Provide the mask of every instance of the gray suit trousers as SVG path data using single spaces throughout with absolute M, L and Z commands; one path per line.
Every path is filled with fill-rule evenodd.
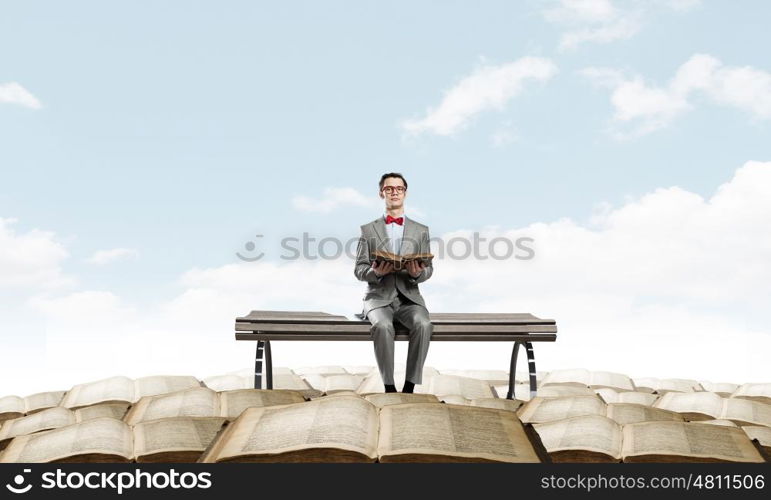
M 417 385 L 422 383 L 423 366 L 426 358 L 433 329 L 427 309 L 423 306 L 411 301 L 398 291 L 396 298 L 387 306 L 379 307 L 371 310 L 366 314 L 372 326 L 370 330 L 377 362 L 383 383 L 387 385 L 395 385 L 394 378 L 394 349 L 395 329 L 393 324 L 394 318 L 409 330 L 409 341 L 405 379 Z

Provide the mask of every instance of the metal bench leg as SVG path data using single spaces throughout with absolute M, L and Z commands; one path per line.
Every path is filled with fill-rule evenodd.
M 266 377 L 266 385 L 267 389 L 273 389 L 272 366 L 272 360 L 271 345 L 269 340 L 265 340 L 265 357 L 266 365 L 265 363 Z
M 531 398 L 535 397 L 537 393 L 537 381 L 533 347 L 531 342 L 516 341 L 513 347 L 510 366 L 509 387 L 507 395 L 507 399 L 513 399 L 515 386 L 515 376 L 516 372 L 517 356 L 520 345 L 524 345 L 528 361 L 528 366 L 530 393 Z
M 258 339 L 256 349 L 255 363 L 254 380 L 254 389 L 262 389 L 261 378 L 262 380 L 262 365 L 263 353 L 265 341 Z

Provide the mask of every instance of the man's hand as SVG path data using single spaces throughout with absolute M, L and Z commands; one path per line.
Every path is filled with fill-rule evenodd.
M 394 267 L 392 263 L 384 261 L 375 261 L 371 266 L 377 276 L 380 277 L 388 274 L 394 271 Z
M 406 263 L 406 267 L 409 273 L 412 278 L 416 278 L 420 275 L 422 271 L 426 266 L 422 261 L 420 264 L 416 261 L 410 261 Z

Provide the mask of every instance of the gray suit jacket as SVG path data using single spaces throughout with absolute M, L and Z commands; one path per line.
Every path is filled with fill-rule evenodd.
M 391 251 L 390 241 L 387 235 L 385 220 L 382 216 L 371 222 L 361 226 L 361 234 L 358 245 L 354 273 L 358 280 L 367 282 L 368 286 L 363 302 L 363 309 L 362 314 L 366 315 L 372 309 L 388 305 L 397 297 L 397 289 L 411 300 L 425 307 L 425 302 L 419 290 L 418 284 L 429 279 L 433 272 L 433 264 L 428 264 L 417 278 L 412 278 L 406 269 L 395 271 L 379 278 L 371 268 L 370 253 L 376 250 Z M 399 254 L 404 255 L 414 253 L 430 253 L 429 227 L 405 216 L 403 237 Z

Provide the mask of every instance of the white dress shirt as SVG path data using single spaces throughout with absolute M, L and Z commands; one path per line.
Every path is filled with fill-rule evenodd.
M 405 218 L 402 225 L 400 225 L 394 222 L 390 224 L 386 223 L 386 228 L 387 234 L 390 239 L 392 253 L 399 255 L 401 255 L 401 245 L 403 237 L 404 229 L 404 225 L 406 222 L 406 218 Z M 385 221 L 388 215 L 386 212 L 383 217 Z M 404 212 L 400 217 L 405 217 Z

